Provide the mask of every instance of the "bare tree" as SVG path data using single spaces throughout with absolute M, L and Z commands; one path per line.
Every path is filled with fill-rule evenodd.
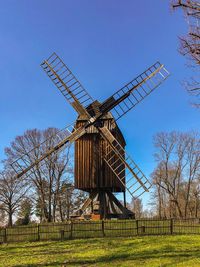
M 32 171 L 28 173 L 28 179 L 31 183 L 33 187 L 34 193 L 32 196 L 35 200 L 40 202 L 41 213 L 43 220 L 48 222 L 55 221 L 55 214 L 58 203 L 59 194 L 61 189 L 62 184 L 72 175 L 73 171 L 70 160 L 70 152 L 69 147 L 64 150 L 55 153 L 46 158 L 42 163 L 37 165 Z M 32 130 L 27 130 L 23 136 L 19 136 L 12 142 L 10 147 L 5 149 L 7 160 L 9 163 L 13 161 L 22 156 L 24 157 L 24 162 L 29 165 L 37 160 L 40 156 L 43 153 L 55 145 L 55 143 L 59 137 L 55 137 L 55 133 L 59 131 L 54 128 L 48 128 L 47 130 L 41 131 L 36 129 Z M 27 152 L 31 150 L 28 154 Z M 38 144 L 42 143 L 42 145 Z
M 197 218 L 199 217 L 200 201 L 200 185 L 199 181 L 195 181 L 194 183 L 193 181 L 191 193 L 192 195 L 191 200 L 192 198 L 192 203 L 190 203 L 190 207 L 192 207 L 193 211 L 193 213 L 191 210 L 191 215 L 195 214 L 194 215 L 196 219 Z
M 158 164 L 152 175 L 153 182 L 155 189 L 154 193 L 158 202 L 158 212 L 160 217 L 166 216 L 173 217 L 179 216 L 180 217 L 187 217 L 189 208 L 191 208 L 191 201 L 194 196 L 193 190 L 194 184 L 199 182 L 200 168 L 200 140 L 198 134 L 194 133 L 188 133 L 184 134 L 175 132 L 170 133 L 161 133 L 156 135 L 154 139 L 154 143 L 157 150 L 155 157 L 158 162 Z
M 0 209 L 4 211 L 7 215 L 8 219 L 8 226 L 12 226 L 13 224 L 13 216 L 17 211 L 20 206 L 21 202 L 25 197 L 27 193 L 29 188 L 28 185 L 27 180 L 23 178 L 17 178 L 15 174 L 11 171 L 10 170 L 6 170 L 0 174 Z
M 182 55 L 187 57 L 191 63 L 190 65 L 194 67 L 197 71 L 197 77 L 193 77 L 190 82 L 185 82 L 186 87 L 191 94 L 195 95 L 198 99 L 199 100 L 200 92 L 199 70 L 200 68 L 200 5 L 199 1 L 183 0 L 173 0 L 172 3 L 172 8 L 175 9 L 181 9 L 183 12 L 186 20 L 188 24 L 188 32 L 185 36 L 179 37 L 180 41 L 180 46 L 179 50 Z M 198 102 L 197 100 L 196 106 L 200 107 L 199 101 Z
M 83 204 L 86 199 L 86 193 L 82 191 L 78 190 L 75 189 L 73 184 L 68 182 L 62 185 L 61 190 L 59 196 L 58 213 L 61 221 L 68 220 L 70 217 L 70 215 L 75 214 L 80 208 Z
M 0 227 L 2 227 L 6 226 L 7 222 L 6 220 L 7 218 L 6 217 L 6 213 L 1 207 L 3 207 L 3 204 L 0 204 L 0 223 Z
M 168 199 L 168 195 L 163 187 L 161 187 L 162 173 L 162 168 L 158 166 L 152 175 L 152 180 L 154 188 L 154 190 L 152 194 L 151 200 L 149 204 L 155 207 L 156 213 L 157 215 L 160 219 L 170 217 L 168 203 L 169 203 Z
M 138 199 L 133 198 L 130 205 L 131 210 L 134 212 L 135 216 L 137 219 L 142 217 L 143 215 L 143 208 L 142 199 L 136 198 Z
M 186 152 L 187 168 L 185 172 L 183 174 L 184 176 L 187 180 L 186 192 L 185 207 L 184 212 L 185 218 L 187 215 L 188 207 L 191 196 L 192 186 L 196 181 L 198 182 L 199 175 L 200 171 L 200 139 L 196 135 L 192 135 L 188 138 L 187 143 L 187 147 Z

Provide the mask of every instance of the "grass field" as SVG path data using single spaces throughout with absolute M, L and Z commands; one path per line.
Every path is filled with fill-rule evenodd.
M 24 267 L 65 266 L 95 266 L 99 267 L 104 266 L 118 266 L 122 267 L 129 266 L 158 267 L 178 266 L 182 266 L 186 267 L 190 266 L 195 267 L 200 266 L 200 235 L 180 235 L 178 236 L 150 236 L 127 238 L 102 238 L 72 240 L 64 241 L 26 242 L 0 245 L 0 266 L 5 267 L 13 266 L 18 267 Z

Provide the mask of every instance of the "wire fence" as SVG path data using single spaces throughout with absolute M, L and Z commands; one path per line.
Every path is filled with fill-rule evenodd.
M 163 220 L 153 219 L 127 220 L 112 220 L 90 221 L 70 221 L 63 223 L 53 223 L 33 225 L 21 226 L 17 226 L 6 228 L 0 228 L 0 243 L 28 241 L 58 240 L 62 240 L 86 238 L 107 237 L 113 237 L 117 236 L 126 237 L 136 236 L 151 235 L 195 234 L 200 234 L 200 219 L 167 219 Z

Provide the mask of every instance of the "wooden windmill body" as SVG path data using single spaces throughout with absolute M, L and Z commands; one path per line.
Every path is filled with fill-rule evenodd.
M 125 140 L 117 124 L 117 120 L 123 116 L 139 103 L 164 81 L 170 74 L 161 63 L 157 62 L 143 72 L 116 92 L 102 103 L 93 100 L 86 90 L 56 53 L 54 53 L 40 65 L 69 103 L 71 104 L 78 114 L 76 122 L 55 134 L 54 145 L 43 152 L 39 158 L 33 158 L 33 153 L 29 152 L 14 161 L 11 165 L 16 172 L 17 177 L 30 174 L 33 168 L 39 168 L 44 159 L 75 142 L 75 188 L 88 192 L 89 196 L 83 205 L 79 210 L 79 214 L 84 214 L 89 208 L 91 213 L 100 217 L 97 218 L 129 218 L 134 216 L 133 212 L 126 208 L 125 192 L 128 192 L 132 198 L 140 197 L 144 192 L 148 191 L 151 185 L 142 171 L 125 151 Z M 124 193 L 124 205 L 115 197 L 114 193 L 120 193 Z M 39 149 L 42 144 L 33 149 Z
M 125 187 L 125 171 L 124 164 L 119 167 L 120 171 L 120 177 L 123 182 L 122 184 L 104 160 L 105 153 L 109 148 L 108 142 L 102 138 L 97 128 L 93 125 L 88 128 L 88 129 L 86 134 L 75 141 L 75 188 L 85 191 L 89 193 L 89 197 L 81 211 L 84 212 L 89 206 L 91 214 L 99 215 L 99 218 L 107 218 L 118 217 L 129 218 L 134 216 L 134 214 L 126 208 Z M 103 116 L 99 122 L 102 126 L 107 128 L 121 145 L 125 150 L 125 140 L 123 135 L 110 112 Z M 76 124 L 76 128 L 82 127 L 87 121 L 87 117 L 83 115 L 78 117 Z M 123 193 L 124 199 L 124 205 L 121 204 L 113 194 L 114 193 Z M 99 107 L 100 103 L 96 101 L 93 105 L 94 109 Z M 113 154 L 113 161 L 117 161 L 117 157 Z

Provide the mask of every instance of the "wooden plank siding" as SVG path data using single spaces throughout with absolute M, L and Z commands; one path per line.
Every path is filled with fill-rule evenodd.
M 97 130 L 93 125 L 88 129 L 87 133 L 76 141 L 75 142 L 75 188 L 90 192 L 99 189 L 110 190 L 113 192 L 121 192 L 125 191 L 125 188 L 112 171 L 107 165 L 103 159 L 103 155 L 104 155 L 107 144 L 107 142 L 101 138 Z M 124 148 L 126 144 L 123 136 L 116 123 L 111 115 L 107 114 L 102 120 L 103 125 L 107 127 L 112 133 L 118 141 Z M 76 123 L 76 127 L 82 126 L 85 122 L 84 118 L 79 118 Z M 125 177 L 125 171 L 121 173 L 122 177 Z M 116 160 L 115 156 L 113 160 Z M 124 166 L 120 167 L 123 168 Z

